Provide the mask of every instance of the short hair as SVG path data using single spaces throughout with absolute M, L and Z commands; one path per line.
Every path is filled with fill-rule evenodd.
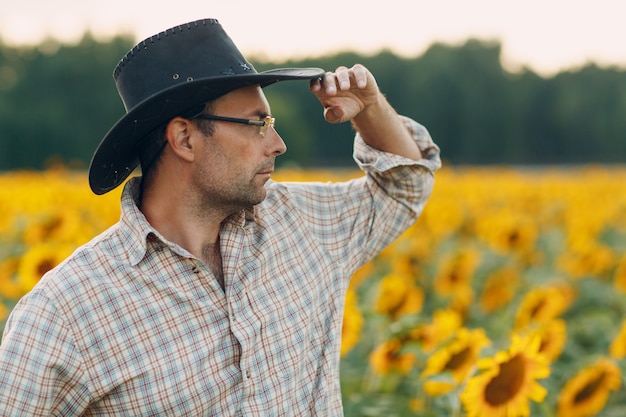
M 143 196 L 143 191 L 146 184 L 150 183 L 159 164 L 162 153 L 167 143 L 166 134 L 166 128 L 171 119 L 161 125 L 143 138 L 137 144 L 142 175 L 140 190 L 140 196 Z M 187 118 L 192 121 L 205 136 L 213 136 L 215 129 L 214 120 L 198 119 L 196 117 L 201 114 L 210 114 L 214 107 L 213 102 L 208 102 L 203 105 L 197 106 L 180 116 Z

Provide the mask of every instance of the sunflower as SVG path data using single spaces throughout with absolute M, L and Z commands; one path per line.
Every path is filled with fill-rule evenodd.
M 485 216 L 478 222 L 477 229 L 478 235 L 488 243 L 492 248 L 501 253 L 529 253 L 534 247 L 539 234 L 538 227 L 535 219 L 516 210 L 503 209 L 493 212 L 489 216 Z
M 520 329 L 535 324 L 539 324 L 548 322 L 561 314 L 568 309 L 573 300 L 574 296 L 573 290 L 568 285 L 553 285 L 551 286 L 537 287 L 530 290 L 523 298 L 516 315 L 516 329 Z
M 454 390 L 458 385 L 455 381 L 449 380 L 444 381 L 435 379 L 436 380 L 428 380 L 424 382 L 423 389 L 426 394 L 430 397 L 435 397 L 447 394 Z
M 561 354 L 564 348 L 567 337 L 567 326 L 565 321 L 557 318 L 550 321 L 536 328 L 533 332 L 537 334 L 541 340 L 539 352 L 545 356 L 551 362 L 557 359 Z
M 16 299 L 22 296 L 24 292 L 19 284 L 15 279 L 19 264 L 19 258 L 9 257 L 0 262 L 0 296 L 11 299 Z
M 483 287 L 480 299 L 480 305 L 486 313 L 490 313 L 503 307 L 509 303 L 514 297 L 520 281 L 520 271 L 510 264 L 495 271 L 488 276 Z
M 483 347 L 487 346 L 490 342 L 483 329 L 478 329 L 470 330 L 466 328 L 460 328 L 451 341 L 431 355 L 427 361 L 425 368 L 421 375 L 424 378 L 444 373 L 450 373 L 456 384 L 461 384 L 471 369 L 479 359 L 479 354 Z M 454 387 L 450 385 L 450 390 Z
M 480 262 L 480 255 L 477 250 L 469 249 L 463 249 L 456 253 L 449 255 L 443 259 L 434 279 L 434 289 L 437 294 L 444 296 L 455 294 L 460 288 L 465 288 L 470 287 L 474 274 Z
M 416 279 L 420 278 L 423 275 L 421 269 L 427 258 L 427 256 L 421 255 L 418 250 L 405 252 L 399 251 L 390 259 L 391 263 L 391 272 L 396 274 L 403 275 Z M 419 239 L 415 239 L 415 241 L 420 241 Z
M 8 310 L 6 306 L 0 302 L 0 322 L 4 320 L 8 317 Z
M 422 289 L 416 286 L 412 280 L 406 276 L 392 273 L 383 277 L 379 285 L 379 291 L 375 306 L 375 311 L 391 316 L 394 320 L 403 315 L 419 313 L 423 307 L 424 295 Z
M 383 259 L 390 264 L 391 273 L 402 275 L 415 279 L 419 279 L 422 275 L 422 268 L 431 257 L 433 250 L 436 246 L 430 233 L 422 227 L 415 224 L 404 233 L 378 256 L 379 259 Z
M 510 349 L 498 352 L 494 357 L 481 360 L 477 365 L 483 372 L 469 379 L 461 395 L 461 400 L 467 412 L 467 417 L 497 417 L 530 416 L 529 399 L 538 402 L 543 401 L 548 391 L 535 380 L 548 377 L 551 372 L 545 357 L 539 353 L 540 341 L 538 337 L 524 338 L 514 333 Z
M 616 263 L 614 251 L 608 246 L 597 241 L 590 240 L 586 244 L 575 247 L 571 247 L 560 255 L 556 265 L 574 279 L 579 279 L 588 276 L 603 276 L 607 274 Z
M 454 293 L 450 296 L 449 300 L 448 309 L 456 311 L 464 318 L 468 317 L 469 311 L 475 303 L 474 302 L 475 296 L 473 287 L 470 285 L 466 285 L 464 286 L 459 286 Z
M 446 194 L 438 193 L 437 187 L 433 193 L 433 198 L 430 199 L 418 221 L 419 224 L 423 224 L 425 229 L 438 240 L 463 230 L 467 214 L 463 206 L 459 202 L 457 193 Z
M 543 354 L 549 362 L 552 362 L 560 356 L 564 348 L 567 338 L 567 325 L 565 321 L 559 318 L 536 325 L 527 328 L 520 332 L 527 337 L 538 337 L 540 341 L 539 353 Z
M 424 399 L 418 398 L 413 398 L 409 400 L 409 407 L 413 412 L 418 413 L 424 412 L 426 408 L 426 405 Z
M 350 286 L 354 288 L 358 288 L 364 281 L 368 280 L 372 276 L 375 271 L 375 265 L 374 261 L 369 261 L 363 265 L 355 272 L 351 278 L 350 282 Z
M 23 240 L 26 245 L 35 245 L 44 242 L 54 241 L 59 242 L 67 242 L 77 246 L 89 240 L 95 233 L 90 224 L 84 221 L 78 208 L 74 207 L 64 207 L 56 209 L 51 209 L 37 216 L 30 221 L 24 231 Z
M 346 295 L 345 307 L 343 320 L 341 350 L 341 356 L 345 356 L 359 341 L 362 327 L 363 327 L 363 317 L 359 309 L 357 296 L 355 292 L 352 288 L 348 288 Z
M 621 385 L 621 373 L 619 368 L 610 360 L 606 358 L 600 358 L 593 364 L 582 370 L 566 383 L 558 398 L 557 407 L 557 413 L 558 417 L 583 417 L 596 415 L 603 409 L 608 399 L 610 392 L 618 389 Z
M 462 317 L 457 311 L 450 309 L 441 310 L 435 310 L 432 315 L 433 319 L 432 322 L 421 325 L 413 329 L 409 333 L 409 339 L 418 342 L 424 352 L 432 352 L 440 343 L 453 335 L 462 326 Z
M 18 280 L 23 290 L 27 292 L 31 290 L 44 274 L 56 266 L 69 255 L 71 251 L 68 246 L 58 246 L 46 243 L 31 246 L 20 260 L 18 268 Z
M 408 373 L 414 365 L 416 358 L 414 354 L 410 352 L 402 352 L 403 345 L 399 339 L 391 339 L 378 346 L 370 355 L 370 363 L 374 372 L 380 375 L 386 375 L 395 372 L 404 375 Z
M 626 355 L 626 320 L 624 320 L 621 325 L 620 329 L 618 333 L 611 343 L 609 347 L 609 352 L 610 356 L 618 360 L 623 359 Z

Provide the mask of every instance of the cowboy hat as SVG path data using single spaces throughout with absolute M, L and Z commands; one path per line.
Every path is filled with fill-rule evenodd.
M 113 74 L 117 89 L 127 113 L 118 120 L 101 141 L 92 158 L 89 169 L 89 184 L 94 194 L 103 194 L 119 186 L 139 164 L 139 141 L 171 119 L 198 105 L 215 99 L 233 90 L 250 85 L 266 86 L 279 81 L 301 79 L 313 79 L 323 76 L 324 70 L 317 68 L 282 68 L 259 72 L 245 59 L 216 19 L 203 19 L 171 28 L 144 40 L 131 49 L 119 62 Z

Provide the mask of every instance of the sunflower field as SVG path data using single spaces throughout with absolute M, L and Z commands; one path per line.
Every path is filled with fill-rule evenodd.
M 617 166 L 584 166 L 567 168 L 516 169 L 508 167 L 446 167 L 438 172 L 435 189 L 419 221 L 387 249 L 357 272 L 347 295 L 344 319 L 341 372 L 345 416 L 438 416 L 499 417 L 532 416 L 578 417 L 590 416 L 623 417 L 626 411 L 626 168 Z M 44 274 L 72 251 L 118 220 L 120 188 L 103 196 L 91 195 L 85 174 L 58 168 L 42 172 L 12 172 L 0 175 L 0 333 L 11 308 Z M 273 175 L 276 180 L 341 180 L 361 174 L 350 171 L 284 170 Z

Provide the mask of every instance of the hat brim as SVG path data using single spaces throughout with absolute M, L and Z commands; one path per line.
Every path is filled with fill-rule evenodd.
M 170 119 L 201 103 L 208 102 L 239 88 L 251 85 L 267 86 L 276 82 L 290 80 L 309 80 L 321 77 L 325 71 L 319 68 L 281 68 L 253 74 L 231 75 L 199 79 L 163 90 L 141 102 L 131 109 L 109 130 L 100 143 L 92 158 L 89 169 L 89 186 L 95 194 L 101 195 L 117 187 L 129 176 L 139 163 L 137 144 L 140 140 Z

